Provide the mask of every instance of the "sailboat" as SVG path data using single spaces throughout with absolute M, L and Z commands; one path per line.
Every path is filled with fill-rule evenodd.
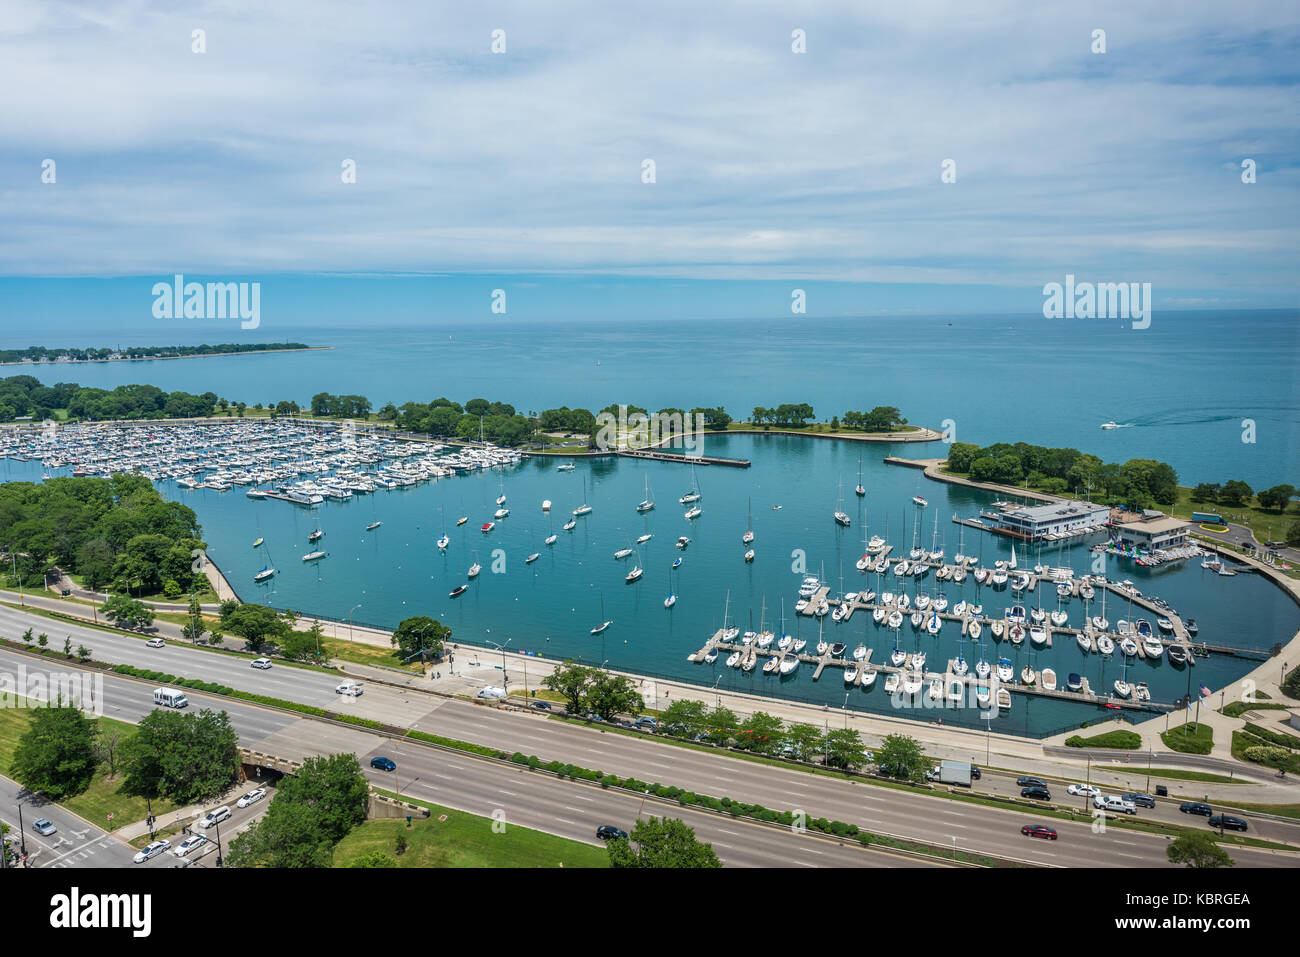
M 442 526 L 443 526 L 441 535 L 437 540 L 437 546 L 440 550 L 444 550 L 448 547 L 450 539 L 446 532 L 445 521 L 445 510 L 439 509 L 443 516 Z
M 638 552 L 633 568 L 629 571 L 625 577 L 625 583 L 634 583 L 642 577 L 643 573 L 643 569 L 640 564 L 639 554 Z
M 599 634 L 604 631 L 613 623 L 612 620 L 604 620 L 603 597 L 603 591 L 600 596 L 601 610 L 601 623 L 591 629 L 590 634 L 595 635 Z
M 1128 656 L 1126 655 L 1123 660 L 1123 669 L 1121 678 L 1114 681 L 1114 688 L 1116 695 L 1122 698 L 1129 698 L 1132 692 L 1132 688 L 1126 680 L 1126 675 Z
M 648 474 L 647 472 L 645 487 L 645 497 L 636 507 L 637 513 L 644 513 L 654 509 L 655 503 L 651 497 L 648 485 Z
M 257 548 L 261 546 L 264 542 L 264 537 L 258 537 L 254 542 L 252 547 Z
M 573 510 L 572 514 L 575 518 L 580 516 L 584 516 L 592 512 L 592 507 L 586 502 L 587 494 L 586 479 L 584 474 L 583 482 L 584 484 L 584 501 L 579 507 Z
M 500 493 L 496 500 L 496 505 L 499 507 L 504 506 L 507 498 L 504 492 L 503 481 L 504 481 L 502 476 L 499 482 L 499 491 Z
M 862 482 L 862 457 L 860 454 L 859 459 L 859 480 L 857 485 L 855 488 L 855 494 L 860 497 L 865 496 L 866 492 L 865 488 Z
M 752 498 L 750 504 L 747 508 L 747 529 L 742 536 L 742 544 L 749 546 L 754 540 L 754 533 L 752 529 Z
M 669 581 L 669 592 L 664 601 L 664 605 L 665 609 L 671 609 L 675 604 L 677 600 L 677 595 L 672 592 L 671 583 L 671 572 L 670 570 Z
M 679 498 L 679 503 L 684 505 L 699 501 L 701 496 L 695 474 L 694 466 L 692 466 L 692 489 Z
M 468 570 L 467 578 L 472 579 L 478 576 L 481 571 L 481 566 L 477 561 L 477 551 L 474 549 L 473 554 L 475 559 L 474 561 Z
M 837 500 L 837 507 L 833 516 L 836 523 L 843 527 L 848 527 L 851 522 L 850 517 L 842 510 L 842 481 L 837 484 L 838 495 Z
M 553 532 L 553 521 L 548 513 L 548 521 L 550 533 L 543 543 L 547 546 L 552 546 L 556 541 L 558 536 Z

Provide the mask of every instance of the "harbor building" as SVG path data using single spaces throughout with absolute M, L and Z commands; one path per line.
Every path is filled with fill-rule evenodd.
M 1041 505 L 1004 508 L 996 514 L 997 529 L 1003 533 L 1029 541 L 1036 541 L 1102 527 L 1110 521 L 1110 511 L 1108 506 L 1075 500 L 1069 500 Z
M 1122 549 L 1130 551 L 1144 551 L 1150 554 L 1184 546 L 1188 539 L 1188 523 L 1178 519 L 1162 515 L 1160 517 L 1145 519 L 1141 521 L 1118 524 L 1115 528 L 1115 542 Z

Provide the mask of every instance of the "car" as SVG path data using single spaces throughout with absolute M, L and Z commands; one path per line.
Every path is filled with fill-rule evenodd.
M 1133 802 L 1136 806 L 1146 808 L 1156 808 L 1156 802 L 1153 796 L 1143 793 L 1128 793 L 1123 795 L 1123 799 L 1129 801 Z
M 56 833 L 57 828 L 50 820 L 43 818 L 39 818 L 33 822 L 32 827 L 35 832 L 44 836 L 48 836 Z
M 1080 784 L 1076 783 L 1068 786 L 1067 791 L 1068 794 L 1078 796 L 1084 795 L 1094 797 L 1100 794 L 1099 788 L 1088 784 Z
M 600 840 L 625 839 L 629 838 L 627 832 L 613 825 L 602 825 L 597 828 L 596 835 Z
M 371 767 L 390 772 L 396 770 L 396 764 L 392 759 L 382 756 L 378 756 L 371 759 L 370 764 Z
M 181 858 L 185 857 L 192 851 L 208 842 L 208 838 L 203 835 L 192 835 L 180 843 L 172 852 L 174 856 Z
M 1040 778 L 1029 776 L 1023 776 L 1017 779 L 1017 786 L 1024 787 L 1030 787 L 1034 786 L 1046 788 L 1048 784 Z
M 1219 815 L 1213 815 L 1208 818 L 1208 824 L 1213 827 L 1230 830 L 1245 831 L 1249 828 L 1246 821 L 1240 818 L 1224 814 Z
M 647 728 L 651 730 L 657 729 L 657 722 L 655 718 L 647 716 L 643 716 L 636 719 L 635 726 L 639 728 Z
M 262 787 L 258 787 L 245 794 L 238 799 L 236 803 L 238 808 L 245 808 L 262 799 L 266 793 L 266 788 Z
M 507 694 L 504 688 L 496 686 L 489 686 L 481 689 L 477 692 L 476 697 L 482 699 L 489 699 L 496 700 L 505 698 Z
M 1038 825 L 1031 824 L 1021 827 L 1021 835 L 1051 840 L 1058 840 L 1058 835 L 1055 829 L 1044 825 Z
M 1209 817 L 1213 814 L 1213 810 L 1211 806 L 1202 802 L 1185 802 L 1180 805 L 1179 811 L 1187 813 Z
M 345 681 L 336 687 L 336 693 L 351 696 L 360 696 L 363 692 L 363 686 L 351 681 Z
M 228 806 L 221 806 L 208 813 L 205 817 L 198 822 L 198 826 L 206 830 L 230 818 L 231 812 Z
M 272 667 L 272 663 L 270 659 L 265 657 L 259 657 L 251 662 L 250 667 L 261 670 L 267 670 Z
M 1037 786 L 1027 786 L 1022 789 L 1020 793 L 1021 797 L 1039 800 L 1051 800 L 1050 792 L 1047 787 Z
M 548 711 L 552 710 L 552 706 L 550 702 L 544 701 L 534 701 L 531 706 L 536 709 L 541 710 Z
M 1136 814 L 1136 805 L 1131 801 L 1127 801 L 1117 796 L 1097 794 L 1093 800 L 1094 808 L 1104 810 L 1130 814 Z
M 146 647 L 153 648 L 161 648 L 165 646 L 165 642 L 163 638 L 159 637 L 155 637 L 146 642 Z
M 143 863 L 160 854 L 171 846 L 171 842 L 166 839 L 161 839 L 150 843 L 133 857 L 134 863 Z
M 977 765 L 971 764 L 971 776 L 972 780 L 980 780 L 982 776 L 981 769 Z

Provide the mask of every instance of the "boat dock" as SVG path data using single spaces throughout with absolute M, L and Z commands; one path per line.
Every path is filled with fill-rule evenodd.
M 673 453 L 649 450 L 619 450 L 613 454 L 622 457 L 677 462 L 685 464 L 706 466 L 711 465 L 741 468 L 749 468 L 751 464 L 750 460 L 710 456 L 691 456 L 678 453 Z

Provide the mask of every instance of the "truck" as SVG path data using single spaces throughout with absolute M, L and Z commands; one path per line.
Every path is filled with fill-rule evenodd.
M 973 767 L 970 763 L 944 760 L 928 772 L 927 776 L 928 780 L 945 784 L 953 784 L 970 787 L 974 776 Z
M 153 691 L 153 698 L 155 705 L 166 707 L 181 709 L 188 706 L 188 700 L 183 692 L 175 689 L 158 688 Z

